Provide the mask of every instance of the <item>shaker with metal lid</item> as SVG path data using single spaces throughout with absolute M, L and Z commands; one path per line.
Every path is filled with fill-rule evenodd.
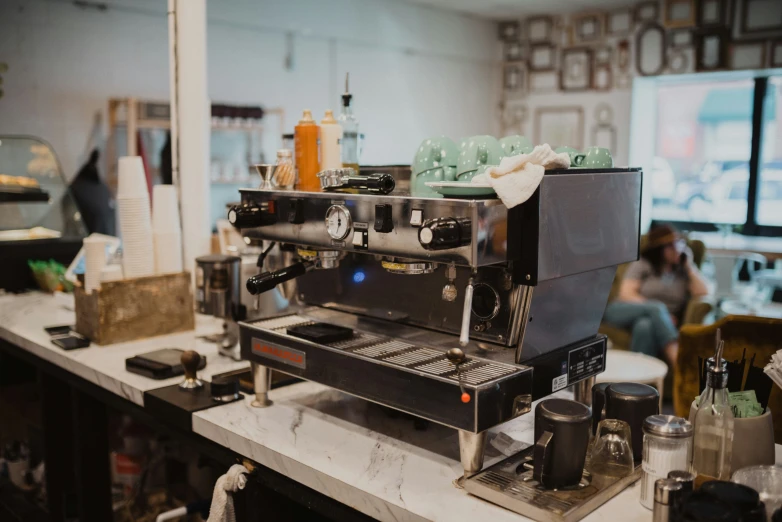
M 689 471 L 683 470 L 675 470 L 668 473 L 668 478 L 676 480 L 682 483 L 684 491 L 684 493 L 691 493 L 694 489 L 694 485 L 695 475 Z
M 657 480 L 654 485 L 653 522 L 668 522 L 672 521 L 674 512 L 681 498 L 683 487 L 681 483 L 673 479 L 662 478 Z
M 691 460 L 693 437 L 693 426 L 686 420 L 679 417 L 667 415 L 653 415 L 646 418 L 643 423 L 643 452 L 641 490 L 641 504 L 648 509 L 652 509 L 655 483 L 658 479 L 666 478 L 671 471 L 678 470 L 688 470 Z

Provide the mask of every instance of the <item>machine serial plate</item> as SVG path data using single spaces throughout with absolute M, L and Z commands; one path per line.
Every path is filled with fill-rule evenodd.
M 568 382 L 574 383 L 602 372 L 605 370 L 605 359 L 603 350 L 599 347 L 594 345 L 590 345 L 579 348 L 570 351 L 568 355 Z
M 306 353 L 302 351 L 287 347 L 274 346 L 265 341 L 254 338 L 252 340 L 252 351 L 255 355 L 280 362 L 285 364 L 303 369 L 306 369 Z

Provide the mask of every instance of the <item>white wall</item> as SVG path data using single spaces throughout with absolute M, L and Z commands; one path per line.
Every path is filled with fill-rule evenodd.
M 419 142 L 427 136 L 445 134 L 455 137 L 498 132 L 497 106 L 500 94 L 495 24 L 446 11 L 415 5 L 399 0 L 209 0 L 208 57 L 209 95 L 212 101 L 285 108 L 287 130 L 291 131 L 303 108 L 311 108 L 319 119 L 327 108 L 338 110 L 346 71 L 350 72 L 355 109 L 367 138 L 362 164 L 409 163 Z M 0 99 L 0 133 L 39 135 L 53 144 L 68 176 L 73 176 L 92 145 L 89 141 L 99 111 L 103 122 L 98 134 L 106 137 L 105 114 L 108 97 L 131 97 L 168 100 L 168 63 L 165 0 L 108 0 L 108 10 L 82 9 L 64 1 L 2 0 L 0 4 L 0 61 L 10 65 L 3 78 L 4 97 Z M 288 35 L 292 34 L 293 70 L 285 70 Z M 277 133 L 277 122 L 270 122 L 270 132 Z

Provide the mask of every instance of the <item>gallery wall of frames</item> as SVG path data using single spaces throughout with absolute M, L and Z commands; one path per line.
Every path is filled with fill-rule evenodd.
M 502 46 L 503 130 L 505 134 L 518 133 L 528 135 L 537 143 L 545 141 L 581 148 L 592 145 L 609 147 L 619 162 L 627 161 L 630 102 L 630 93 L 634 77 L 782 67 L 782 1 L 756 0 L 645 0 L 636 4 L 610 11 L 591 11 L 565 15 L 538 15 L 519 20 L 502 21 L 498 25 L 498 35 Z

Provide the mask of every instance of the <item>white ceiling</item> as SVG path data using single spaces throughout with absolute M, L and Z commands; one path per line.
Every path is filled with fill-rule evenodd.
M 581 11 L 610 9 L 634 4 L 637 0 L 406 0 L 411 2 L 434 7 L 456 11 L 483 18 L 496 19 L 503 19 L 523 17 L 538 14 L 552 14 L 576 12 Z

